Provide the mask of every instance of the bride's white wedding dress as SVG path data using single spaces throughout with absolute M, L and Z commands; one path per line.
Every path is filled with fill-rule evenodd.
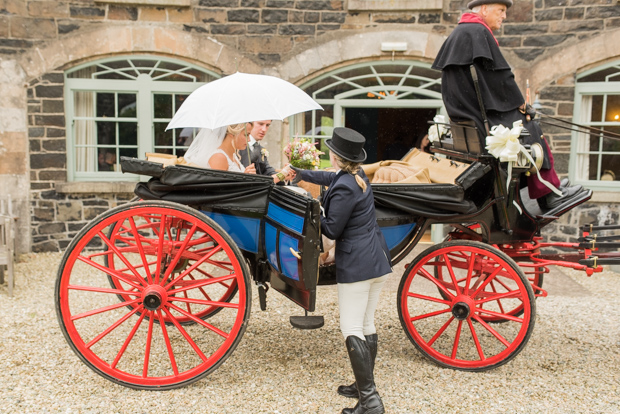
M 245 172 L 241 168 L 240 160 L 238 158 L 236 154 L 233 154 L 233 159 L 232 159 L 221 149 L 217 149 L 213 154 L 212 156 L 218 153 L 219 153 L 223 154 L 226 158 L 228 162 L 228 167 L 227 171 L 241 172 Z M 209 168 L 211 168 L 210 165 Z

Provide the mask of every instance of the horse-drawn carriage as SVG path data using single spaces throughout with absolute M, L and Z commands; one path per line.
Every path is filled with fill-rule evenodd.
M 212 372 L 230 356 L 243 336 L 250 317 L 252 283 L 257 286 L 262 310 L 269 287 L 284 295 L 308 312 L 314 312 L 318 285 L 335 283 L 335 264 L 321 265 L 320 201 L 275 184 L 270 177 L 201 169 L 182 165 L 168 166 L 137 159 L 122 159 L 123 171 L 152 177 L 134 190 L 141 200 L 124 204 L 100 215 L 83 228 L 68 247 L 61 262 L 55 290 L 58 319 L 68 343 L 84 363 L 99 374 L 116 383 L 138 389 L 170 389 L 190 384 Z M 460 125 L 452 125 L 451 134 L 434 143 L 434 154 L 412 152 L 402 160 L 410 164 L 430 163 L 432 171 L 441 171 L 447 182 L 372 184 L 378 220 L 396 265 L 408 255 L 433 223 L 451 228 L 444 242 L 429 247 L 408 264 L 400 282 L 396 303 L 404 332 L 421 353 L 442 366 L 471 371 L 487 370 L 507 363 L 524 348 L 534 328 L 536 297 L 546 295 L 542 282 L 549 265 L 562 265 L 591 272 L 600 271 L 604 260 L 591 254 L 597 249 L 586 229 L 581 243 L 542 243 L 539 230 L 592 196 L 586 189 L 552 210 L 542 211 L 521 186 L 521 177 L 532 167 L 525 160 L 510 169 L 510 177 L 498 159 L 487 153 L 476 131 Z M 543 255 L 542 247 L 575 248 L 576 253 Z

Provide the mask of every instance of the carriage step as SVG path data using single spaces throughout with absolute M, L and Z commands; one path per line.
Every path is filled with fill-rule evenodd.
M 305 329 L 303 330 L 316 329 L 321 328 L 324 324 L 324 317 L 319 315 L 315 316 L 308 316 L 307 310 L 305 312 L 305 316 L 290 316 L 290 322 L 292 326 L 298 329 Z

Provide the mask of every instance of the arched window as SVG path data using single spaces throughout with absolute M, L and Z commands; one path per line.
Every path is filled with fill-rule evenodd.
M 67 161 L 69 181 L 136 180 L 138 176 L 122 175 L 119 166 L 120 156 L 126 156 L 144 158 L 145 153 L 152 152 L 183 155 L 196 132 L 190 129 L 165 131 L 165 127 L 181 104 L 192 91 L 203 84 L 219 78 L 218 74 L 186 63 L 160 57 L 132 56 L 123 58 L 116 57 L 78 66 L 65 72 L 65 93 L 67 125 Z
M 378 61 L 352 65 L 332 71 L 316 78 L 301 87 L 324 107 L 324 111 L 314 111 L 296 115 L 292 134 L 309 137 L 318 140 L 330 138 L 333 127 L 346 126 L 357 130 L 368 139 L 365 148 L 368 154 L 368 162 L 384 159 L 396 159 L 405 154 L 428 129 L 428 121 L 444 109 L 441 97 L 441 72 L 430 69 L 430 64 L 413 61 Z M 327 148 L 322 145 L 321 150 L 327 152 Z
M 620 61 L 612 63 L 583 73 L 578 76 L 575 91 L 574 122 L 585 126 L 592 127 L 598 130 L 615 134 L 620 137 Z M 604 190 L 620 190 L 620 138 L 605 137 L 599 132 L 593 131 L 589 133 L 579 132 L 573 132 L 571 150 L 571 177 L 574 182 L 585 184 L 590 188 Z

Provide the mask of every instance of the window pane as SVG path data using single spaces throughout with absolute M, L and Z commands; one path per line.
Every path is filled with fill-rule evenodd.
M 175 109 L 174 107 L 175 114 L 177 110 L 178 111 L 182 104 L 187 98 L 190 95 L 182 94 L 179 94 L 175 95 Z
M 602 119 L 603 97 L 602 95 L 594 95 L 592 98 L 592 102 L 591 121 L 594 122 L 600 122 Z
M 607 95 L 607 103 L 605 121 L 608 122 L 620 122 L 620 95 Z
M 97 121 L 97 144 L 102 145 L 116 145 L 116 122 L 109 122 Z
M 118 117 L 124 117 L 135 118 L 137 113 L 136 110 L 136 94 L 118 94 L 118 106 L 119 110 Z
M 601 163 L 601 180 L 606 181 L 616 181 L 620 179 L 620 154 L 613 155 L 603 155 Z
M 138 139 L 137 136 L 137 122 L 118 122 L 119 134 L 119 145 L 127 146 L 125 145 L 137 146 Z
M 96 117 L 115 117 L 115 108 L 114 93 L 104 93 L 98 92 L 96 98 Z
M 97 171 L 105 172 L 106 171 L 116 171 L 116 152 L 114 148 L 104 148 L 98 150 L 98 167 Z
M 600 143 L 600 139 L 599 135 L 595 134 L 590 134 L 589 137 L 589 151 L 592 152 L 597 152 L 599 151 Z
M 168 146 L 168 147 L 172 146 L 173 140 L 173 130 L 165 131 L 167 123 L 155 123 L 154 125 L 155 143 L 155 147 Z
M 171 119 L 173 114 L 172 101 L 172 95 L 156 94 L 154 96 L 154 118 L 166 118 Z
M 138 149 L 136 148 L 120 148 L 119 151 L 120 156 L 138 158 Z
M 598 180 L 598 160 L 599 156 L 597 155 L 590 155 L 589 158 L 589 172 L 588 179 L 591 180 Z

